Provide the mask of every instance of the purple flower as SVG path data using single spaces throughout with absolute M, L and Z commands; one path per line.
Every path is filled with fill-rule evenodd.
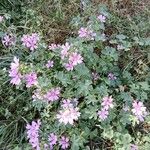
M 71 47 L 71 46 L 67 41 L 65 44 L 61 46 L 62 50 L 61 51 L 61 59 L 63 59 L 68 56 L 68 51 Z
M 115 75 L 113 73 L 109 73 L 108 76 L 109 80 L 116 80 L 117 79 Z
M 99 113 L 97 113 L 99 117 L 101 120 L 105 120 L 108 116 L 109 112 L 108 114 L 108 110 L 103 109 L 99 111 L 97 112 Z
M 16 57 L 14 57 L 13 61 L 15 62 L 12 62 L 10 67 L 9 74 L 9 75 L 11 78 L 10 84 L 11 83 L 15 85 L 19 85 L 21 82 L 21 74 L 19 72 L 19 59 Z
M 74 69 L 74 65 L 70 62 L 65 64 L 64 63 L 64 67 L 65 67 L 67 71 L 72 71 Z
M 98 110 L 98 115 L 101 120 L 105 120 L 108 116 L 109 112 L 108 111 L 109 109 L 114 107 L 113 102 L 112 96 L 106 96 L 102 99 L 102 103 L 101 106 L 102 104 L 102 108 L 99 112 Z
M 74 120 L 78 120 L 78 118 L 80 115 L 79 108 L 75 107 L 77 108 L 75 108 L 72 106 L 68 107 L 64 107 L 62 110 L 61 109 L 57 115 L 57 119 L 58 119 L 60 123 L 64 123 L 65 125 L 69 123 L 69 124 L 73 125 L 74 121 Z
M 62 105 L 60 105 L 64 108 L 72 107 L 74 105 L 72 104 L 70 99 L 65 99 L 62 101 Z
M 50 60 L 49 60 L 46 65 L 47 68 L 52 68 L 54 65 L 54 61 Z
M 79 37 L 83 38 L 87 38 L 93 40 L 96 35 L 96 33 L 95 33 L 91 30 L 87 28 L 81 27 L 78 32 Z
M 59 146 L 60 145 L 62 149 L 67 149 L 69 146 L 69 138 L 62 136 L 59 142 Z
M 134 144 L 131 144 L 130 149 L 131 150 L 138 150 L 138 146 Z
M 40 120 L 36 121 L 38 122 L 32 121 L 31 125 L 29 124 L 26 125 L 27 133 L 27 138 L 29 139 L 29 143 L 31 144 L 33 148 L 36 148 L 36 150 L 40 150 L 39 141 L 39 129 L 41 124 Z
M 60 88 L 58 87 L 59 88 L 54 88 L 48 91 L 44 96 L 44 98 L 47 98 L 45 99 L 52 102 L 58 100 L 60 96 Z
M 81 64 L 83 61 L 83 57 L 79 54 L 76 52 L 74 52 L 70 54 L 69 59 L 69 63 L 70 63 L 74 66 L 78 65 L 76 64 Z
M 100 21 L 101 22 L 106 22 L 106 16 L 102 15 L 100 15 L 97 17 Z
M 25 75 L 26 84 L 26 88 L 27 86 L 28 88 L 34 86 L 32 85 L 37 85 L 38 84 L 37 79 L 37 74 L 34 72 L 30 73 Z
M 144 119 L 146 116 L 147 115 L 146 108 L 143 104 L 143 102 L 140 102 L 139 100 L 139 102 L 135 100 L 132 104 L 132 108 L 133 107 L 131 111 L 132 111 L 132 113 L 136 116 L 139 121 L 144 121 Z
M 83 57 L 79 54 L 76 52 L 74 52 L 70 54 L 69 58 L 69 62 L 65 64 L 64 63 L 64 68 L 65 66 L 66 70 L 71 71 L 75 68 L 73 67 L 77 65 L 77 64 L 81 64 L 83 61 Z
M 53 51 L 61 46 L 59 44 L 55 44 L 53 43 L 47 47 L 49 48 L 49 49 Z
M 21 40 L 23 43 L 22 44 L 26 47 L 30 49 L 32 51 L 36 49 L 37 49 L 37 45 L 39 40 L 39 35 L 37 33 L 33 33 L 30 35 L 26 34 L 28 35 L 23 35 L 23 38 L 22 36 Z
M 5 35 L 2 40 L 3 45 L 8 46 L 16 45 L 15 44 L 15 37 L 12 35 Z
M 56 145 L 57 140 L 57 136 L 53 133 L 51 133 L 48 138 L 48 139 L 50 146 L 51 150 L 55 144 Z
M 112 96 L 105 96 L 102 100 L 102 104 L 101 104 L 105 110 L 109 110 L 107 109 L 112 108 L 114 107 L 113 103 L 113 99 Z

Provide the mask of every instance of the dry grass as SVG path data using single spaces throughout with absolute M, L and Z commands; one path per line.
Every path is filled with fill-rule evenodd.
M 68 36 L 71 34 L 71 30 L 69 24 L 73 16 L 77 15 L 79 11 L 79 6 L 80 8 L 79 2 L 76 0 L 55 0 L 41 0 L 37 7 L 33 6 L 37 11 L 43 18 L 43 23 L 41 28 L 46 37 L 46 41 L 50 43 L 62 43 L 66 38 Z
M 95 5 L 100 4 L 101 4 L 101 3 L 106 5 L 108 6 L 110 10 L 118 12 L 118 14 L 128 16 L 133 16 L 143 12 L 146 10 L 150 10 L 150 1 L 148 0 L 92 0 Z

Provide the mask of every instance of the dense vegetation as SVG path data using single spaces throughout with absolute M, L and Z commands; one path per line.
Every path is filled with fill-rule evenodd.
M 113 1 L 108 3 L 101 1 L 90 1 L 86 0 L 80 1 L 74 0 L 70 1 L 60 0 L 39 0 L 35 1 L 21 0 L 0 0 L 0 36 L 1 40 L 0 49 L 0 131 L 0 149 L 9 150 L 33 149 L 42 150 L 51 149 L 94 150 L 98 149 L 103 150 L 107 149 L 118 150 L 149 150 L 150 144 L 150 118 L 149 114 L 150 106 L 149 98 L 150 90 L 149 84 L 150 76 L 149 72 L 150 50 L 150 18 L 149 2 L 145 1 Z

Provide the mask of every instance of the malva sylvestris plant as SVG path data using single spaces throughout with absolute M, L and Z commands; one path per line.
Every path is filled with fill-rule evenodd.
M 20 45 L 24 49 L 28 49 L 31 60 L 26 62 L 20 61 L 19 56 L 14 56 L 9 70 L 10 84 L 16 85 L 30 91 L 32 94 L 31 96 L 33 100 L 31 102 L 40 115 L 38 116 L 40 120 L 34 119 L 29 124 L 28 122 L 26 128 L 27 138 L 32 148 L 39 150 L 42 149 L 71 149 L 75 150 L 89 148 L 89 141 L 96 143 L 99 141 L 99 137 L 106 140 L 111 141 L 114 149 L 138 149 L 140 142 L 132 135 L 130 133 L 128 129 L 129 126 L 133 127 L 138 124 L 145 121 L 148 117 L 148 110 L 144 104 L 145 99 L 135 100 L 135 99 L 140 97 L 129 80 L 131 80 L 130 76 L 126 77 L 130 72 L 122 73 L 118 65 L 120 55 L 118 49 L 124 50 L 120 44 L 120 40 L 116 45 L 109 46 L 112 40 L 116 42 L 116 35 L 112 36 L 107 35 L 105 28 L 106 24 L 111 25 L 111 19 L 108 11 L 96 13 L 100 15 L 89 16 L 88 22 L 85 22 L 77 26 L 77 36 L 68 38 L 64 44 L 56 44 L 54 43 L 47 45 L 47 48 L 41 46 L 45 44 L 41 39 L 40 33 L 31 33 L 22 35 L 20 41 Z M 9 37 L 4 37 L 1 42 L 6 46 L 11 46 Z M 125 84 L 130 84 L 132 85 L 127 85 L 127 93 L 123 88 L 119 88 Z M 129 140 L 125 140 L 127 135 Z M 123 140 L 119 140 L 121 136 Z M 126 132 L 122 132 L 123 129 Z

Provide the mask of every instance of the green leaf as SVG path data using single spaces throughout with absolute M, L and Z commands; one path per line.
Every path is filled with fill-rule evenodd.
M 150 90 L 150 84 L 149 86 L 148 82 L 144 81 L 146 82 L 138 82 L 142 89 L 148 91 Z
M 91 86 L 92 82 L 93 81 L 87 80 L 84 82 L 80 82 L 76 84 L 77 89 L 77 93 L 80 95 L 81 94 L 86 95 L 84 96 L 88 95 L 89 91 L 92 90 L 92 84 Z
M 122 34 L 120 34 L 116 36 L 117 39 L 122 40 L 126 39 L 126 36 Z
M 108 129 L 104 129 L 103 133 L 102 134 L 104 138 L 111 139 L 113 138 L 114 134 L 113 130 L 110 128 Z
M 70 83 L 70 78 L 69 74 L 65 74 L 61 71 L 58 72 L 58 74 L 57 72 L 55 76 L 57 80 L 58 79 L 64 86 L 68 86 L 66 85 Z
M 86 64 L 79 64 L 81 65 L 77 65 L 75 68 L 75 70 L 77 74 L 76 75 L 78 74 L 79 76 L 90 77 L 91 77 L 89 69 L 84 65 Z

